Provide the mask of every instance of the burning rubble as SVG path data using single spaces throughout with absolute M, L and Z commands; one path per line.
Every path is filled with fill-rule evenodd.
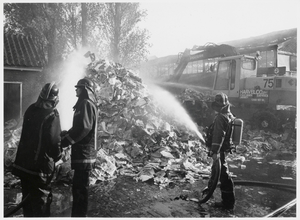
M 124 68 L 120 64 L 109 62 L 105 60 L 95 60 L 87 66 L 87 76 L 92 78 L 97 84 L 96 94 L 98 101 L 99 112 L 98 131 L 98 149 L 96 166 L 91 175 L 91 184 L 95 184 L 99 181 L 104 181 L 113 179 L 120 175 L 132 176 L 137 181 L 153 180 L 155 184 L 164 187 L 176 180 L 193 182 L 197 179 L 207 177 L 210 172 L 210 158 L 207 157 L 206 148 L 200 141 L 196 134 L 182 125 L 173 117 L 157 104 L 139 77 L 133 72 Z M 236 154 L 229 158 L 244 160 L 248 157 L 257 156 L 273 150 L 295 151 L 295 138 L 286 139 L 281 135 L 260 131 L 252 131 L 244 127 L 244 143 L 236 149 Z M 14 159 L 22 127 L 16 121 L 12 120 L 5 123 L 4 136 L 4 144 L 5 186 L 12 186 L 19 182 L 9 172 Z M 70 149 L 66 149 L 62 161 L 57 170 L 55 181 L 61 181 L 67 184 L 72 180 L 72 172 L 70 168 Z M 195 99 L 188 90 L 179 98 L 187 100 Z M 197 99 L 201 101 L 202 109 L 208 110 L 203 97 L 198 95 Z M 203 131 L 203 127 L 198 127 L 198 131 Z

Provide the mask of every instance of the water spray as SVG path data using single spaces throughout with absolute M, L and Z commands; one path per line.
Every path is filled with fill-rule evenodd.
M 196 125 L 192 120 L 185 109 L 182 106 L 175 98 L 172 94 L 155 85 L 149 85 L 149 89 L 155 100 L 168 114 L 174 116 L 177 120 L 180 123 L 195 133 L 200 140 L 201 142 L 205 143 L 205 141 L 202 135 L 198 130 L 197 126 Z

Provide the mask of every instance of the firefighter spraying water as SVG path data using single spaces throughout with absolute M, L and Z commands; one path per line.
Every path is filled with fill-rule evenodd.
M 222 207 L 226 209 L 233 209 L 235 204 L 234 187 L 233 181 L 229 175 L 228 167 L 226 161 L 226 156 L 228 153 L 232 153 L 234 146 L 241 144 L 243 127 L 243 122 L 241 119 L 234 117 L 230 111 L 230 105 L 227 95 L 223 93 L 220 93 L 215 96 L 215 100 L 212 104 L 212 109 L 216 111 L 216 115 L 213 122 L 206 130 L 205 142 L 208 149 L 208 156 L 212 157 L 213 161 L 211 171 L 211 175 L 207 187 L 203 190 L 202 195 L 205 197 L 200 199 L 200 203 L 206 202 L 212 195 L 217 185 L 218 181 L 222 182 L 221 183 L 221 187 L 222 201 L 214 204 L 217 207 Z

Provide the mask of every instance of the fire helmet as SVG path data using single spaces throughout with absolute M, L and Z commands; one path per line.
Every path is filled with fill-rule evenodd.
M 228 96 L 226 94 L 222 93 L 217 93 L 219 94 L 216 94 L 214 102 L 212 104 L 213 109 L 215 107 L 220 107 L 222 108 L 228 105 L 232 105 L 231 104 L 228 99 Z
M 58 101 L 58 96 L 59 90 L 57 86 L 54 82 L 49 83 L 45 84 L 41 91 L 39 96 L 42 100 L 49 101 L 53 101 L 55 103 L 59 102 Z
M 85 87 L 83 88 L 90 90 L 93 94 L 95 91 L 95 86 L 94 82 L 91 79 L 87 78 L 82 78 L 84 79 L 80 79 L 75 87 Z

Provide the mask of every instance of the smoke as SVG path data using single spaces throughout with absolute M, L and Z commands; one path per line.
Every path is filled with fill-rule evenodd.
M 192 131 L 203 141 L 204 141 L 204 139 L 202 135 L 198 130 L 197 126 L 196 125 L 192 120 L 186 111 L 179 102 L 175 98 L 172 94 L 167 91 L 166 91 L 159 87 L 154 85 L 149 85 L 149 90 L 151 94 L 152 94 L 154 99 L 158 104 L 161 107 L 165 110 L 168 115 L 172 116 L 181 124 L 185 126 Z
M 61 73 L 60 74 L 60 82 L 58 83 L 59 91 L 59 98 L 60 100 L 57 108 L 59 112 L 61 121 L 61 126 L 63 130 L 67 130 L 72 127 L 73 115 L 73 107 L 77 100 L 75 89 L 75 85 L 77 84 L 78 80 L 85 76 L 85 68 L 91 61 L 89 57 L 87 58 L 83 56 L 89 51 L 85 48 L 78 50 L 69 55 L 69 56 L 65 62 Z

